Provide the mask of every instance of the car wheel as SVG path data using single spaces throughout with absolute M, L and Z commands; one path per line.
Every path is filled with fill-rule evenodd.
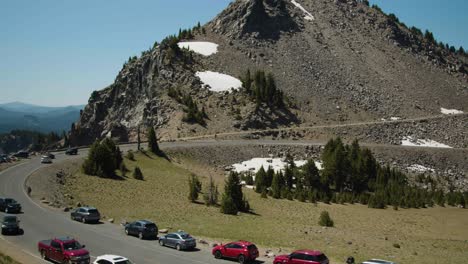
M 5 230 L 3 229 L 1 229 L 1 234 L 4 235 L 5 234 Z
M 143 239 L 144 237 L 142 232 L 139 232 L 138 237 L 139 239 Z
M 162 246 L 164 246 L 164 241 L 161 239 L 159 239 L 159 244 Z
M 222 255 L 220 251 L 218 251 L 220 250 L 216 251 L 214 255 L 216 259 L 221 259 L 222 257 Z
M 245 256 L 243 255 L 239 255 L 238 260 L 238 261 L 240 264 L 244 264 L 245 262 Z
M 9 213 L 9 209 L 7 208 L 5 208 L 5 213 L 9 214 L 7 213 Z
M 42 259 L 47 260 L 47 257 L 44 250 L 41 250 L 40 254 Z
M 125 230 L 126 235 L 129 235 L 129 232 L 127 228 Z
M 179 251 L 181 250 L 181 245 L 179 244 L 176 245 L 176 250 Z
M 85 225 L 86 221 L 85 217 L 81 217 L 83 218 L 81 219 L 82 223 L 84 223 Z

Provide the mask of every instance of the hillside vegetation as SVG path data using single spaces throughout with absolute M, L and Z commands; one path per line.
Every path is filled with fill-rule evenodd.
M 98 207 L 107 218 L 115 218 L 117 223 L 122 220 L 147 219 L 154 220 L 160 228 L 183 229 L 197 236 L 206 237 L 218 240 L 244 239 L 252 241 L 265 248 L 288 250 L 300 248 L 310 248 L 323 250 L 335 262 L 340 262 L 348 256 L 353 255 L 360 261 L 373 257 L 392 259 L 400 263 L 429 263 L 436 262 L 463 263 L 466 259 L 466 242 L 468 235 L 467 210 L 451 207 L 444 208 L 436 206 L 428 209 L 389 209 L 377 210 L 361 205 L 341 204 L 307 203 L 269 198 L 262 198 L 252 190 L 244 189 L 244 193 L 254 213 L 242 213 L 236 216 L 222 214 L 219 207 L 206 207 L 200 198 L 198 203 L 191 203 L 187 197 L 190 172 L 167 160 L 148 153 L 133 153 L 134 161 L 124 158 L 124 162 L 130 172 L 138 165 L 145 180 L 132 179 L 131 175 L 119 180 L 84 175 L 77 166 L 76 173 L 66 182 L 66 192 L 82 203 Z M 324 228 L 317 224 L 322 211 L 327 211 L 334 222 L 334 228 Z M 205 167 L 206 173 L 197 173 L 204 189 L 208 185 L 209 179 L 206 175 L 212 175 L 210 169 Z M 224 176 L 220 175 L 215 179 L 221 191 L 223 188 Z M 194 164 L 195 160 L 182 160 L 181 163 Z

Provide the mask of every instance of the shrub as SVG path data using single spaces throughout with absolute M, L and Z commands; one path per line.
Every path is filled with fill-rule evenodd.
M 128 160 L 135 161 L 135 157 L 133 152 L 132 152 L 130 149 L 127 153 L 126 157 Z
M 268 190 L 264 189 L 261 194 L 261 198 L 267 198 L 267 191 Z
M 221 208 L 221 212 L 224 214 L 236 215 L 238 211 L 236 206 L 232 198 L 228 195 L 224 194 L 222 199 Z
M 206 205 L 209 206 L 217 205 L 218 201 L 219 192 L 218 191 L 218 186 L 216 185 L 215 184 L 212 178 L 210 176 L 210 182 L 208 186 L 208 190 L 204 193 L 203 197 Z
M 134 179 L 139 180 L 144 180 L 144 177 L 140 168 L 139 167 L 135 167 L 133 174 Z
M 191 202 L 195 202 L 198 198 L 198 196 L 201 190 L 202 185 L 201 184 L 201 183 L 196 175 L 192 174 L 189 178 L 188 180 L 189 188 L 189 195 L 188 197 Z
M 334 223 L 329 214 L 327 211 L 322 211 L 319 220 L 319 225 L 322 226 L 329 227 L 333 227 L 334 225 Z

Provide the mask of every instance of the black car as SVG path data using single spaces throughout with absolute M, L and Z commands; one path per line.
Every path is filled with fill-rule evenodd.
M 6 213 L 20 213 L 22 208 L 21 209 L 21 205 L 18 202 L 11 198 L 0 198 L 0 211 L 4 211 Z
M 125 225 L 125 233 L 128 235 L 138 236 L 141 239 L 148 238 L 152 238 L 152 237 L 156 238 L 158 233 L 158 228 L 156 224 L 150 221 L 144 220 L 139 220 Z
M 80 207 L 71 211 L 71 219 L 73 220 L 80 221 L 84 223 L 91 222 L 99 222 L 100 220 L 100 213 L 96 208 L 92 207 Z
M 7 234 L 20 234 L 22 233 L 22 229 L 20 227 L 19 222 L 20 222 L 18 218 L 16 216 L 8 215 L 6 216 L 4 216 L 1 222 L 1 233 L 2 235 Z
M 19 158 L 28 158 L 29 156 L 29 152 L 25 151 L 20 151 L 16 153 L 12 156 Z
M 50 153 L 48 153 L 44 156 L 47 156 L 51 159 L 55 159 L 55 155 L 54 154 L 49 152 Z
M 68 155 L 77 155 L 78 153 L 78 148 L 70 148 L 66 150 L 65 154 Z

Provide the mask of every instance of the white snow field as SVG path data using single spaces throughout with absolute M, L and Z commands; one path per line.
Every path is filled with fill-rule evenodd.
M 404 137 L 401 142 L 401 145 L 406 146 L 412 146 L 425 147 L 444 148 L 453 148 L 447 145 L 428 139 L 415 139 L 410 136 L 406 136 L 408 137 Z
M 218 49 L 218 44 L 217 44 L 210 42 L 179 42 L 178 45 L 181 48 L 190 49 L 188 50 L 194 51 L 194 52 L 205 56 L 209 56 L 214 54 L 217 53 Z
M 436 171 L 432 168 L 426 167 L 422 165 L 416 164 L 410 165 L 412 166 L 407 167 L 408 170 L 414 172 L 421 172 L 419 173 L 428 172 L 434 172 Z
M 453 109 L 451 109 L 441 108 L 441 113 L 447 115 L 463 114 L 464 112 L 459 110 Z
M 311 21 L 315 19 L 313 15 L 309 12 L 300 4 L 294 0 L 291 0 L 291 3 L 295 5 L 297 8 L 301 9 L 304 13 L 305 14 L 304 19 L 307 20 Z
M 240 80 L 229 75 L 224 74 L 210 71 L 206 71 L 204 72 L 196 72 L 196 76 L 200 78 L 200 79 L 204 85 L 208 85 L 210 88 L 210 90 L 217 92 L 230 91 L 234 89 L 237 89 L 242 87 L 242 83 Z
M 234 164 L 232 166 L 234 171 L 239 172 L 246 172 L 250 171 L 255 174 L 262 166 L 266 170 L 271 166 L 274 171 L 278 172 L 283 170 L 287 164 L 283 159 L 279 158 L 253 158 L 253 159 Z M 294 161 L 295 165 L 299 167 L 305 165 L 307 161 L 305 160 L 298 160 Z M 316 161 L 315 160 L 315 164 L 320 171 L 322 168 L 322 162 Z

